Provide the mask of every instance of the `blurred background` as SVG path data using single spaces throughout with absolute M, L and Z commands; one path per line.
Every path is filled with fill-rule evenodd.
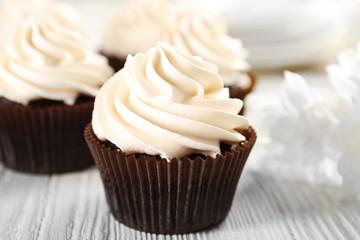
M 337 53 L 344 48 L 354 48 L 360 39 L 360 29 L 357 25 L 360 21 L 360 0 L 254 0 L 171 0 L 176 4 L 186 4 L 197 5 L 222 13 L 229 25 L 230 34 L 234 37 L 240 38 L 243 42 L 245 47 L 250 51 L 250 62 L 254 70 L 265 70 L 302 69 L 310 67 L 322 67 L 335 60 Z M 98 46 L 101 40 L 101 34 L 108 17 L 115 14 L 127 0 L 63 0 L 74 5 L 81 14 L 84 20 L 83 27 L 85 33 L 91 40 L 94 47 Z

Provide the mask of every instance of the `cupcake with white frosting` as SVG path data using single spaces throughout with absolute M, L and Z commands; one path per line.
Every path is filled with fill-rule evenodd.
M 160 39 L 161 34 L 169 20 L 171 8 L 162 0 L 136 0 L 129 2 L 118 12 L 110 20 L 107 24 L 105 30 L 103 42 L 101 48 L 101 53 L 107 57 L 111 66 L 116 72 L 123 67 L 128 54 L 144 53 L 156 44 Z
M 85 125 L 90 119 L 94 98 L 102 85 L 113 73 L 105 58 L 91 51 L 86 41 L 79 32 L 57 21 L 46 21 L 30 16 L 27 21 L 20 26 L 14 34 L 11 44 L 7 44 L 0 55 L 0 144 L 3 149 L 1 159 L 6 166 L 20 171 L 38 173 L 55 173 L 71 171 L 81 169 L 92 164 L 91 156 L 82 137 L 82 132 Z
M 219 68 L 219 73 L 223 78 L 225 86 L 230 88 L 230 97 L 244 99 L 245 95 L 252 90 L 255 81 L 254 77 L 250 72 L 250 65 L 247 61 L 248 55 L 248 51 L 243 47 L 242 43 L 239 39 L 235 39 L 229 36 L 227 26 L 221 16 L 209 11 L 192 8 L 184 8 L 175 12 L 171 22 L 168 27 L 161 37 L 162 41 L 167 42 L 174 46 L 178 47 L 186 53 L 195 56 L 200 56 L 206 61 L 213 63 Z
M 166 43 L 160 43 L 145 54 L 138 53 L 134 56 L 129 55 L 124 68 L 105 83 L 96 97 L 92 121 L 85 129 L 85 138 L 102 177 L 109 206 L 114 217 L 123 224 L 142 231 L 167 234 L 194 232 L 215 225 L 224 219 L 229 211 L 238 181 L 247 158 L 255 142 L 256 136 L 254 130 L 249 125 L 248 119 L 238 114 L 244 104 L 241 100 L 229 98 L 229 90 L 225 88 L 216 66 L 197 57 L 193 57 Z

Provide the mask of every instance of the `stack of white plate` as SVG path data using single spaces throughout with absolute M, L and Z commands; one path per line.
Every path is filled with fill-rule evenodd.
M 245 45 L 250 51 L 250 61 L 254 68 L 282 68 L 292 66 L 310 65 L 325 61 L 335 55 L 339 48 L 343 46 L 346 39 L 346 34 L 349 27 L 346 16 L 347 9 L 343 1 L 321 1 L 317 0 L 313 1 L 297 0 L 254 0 L 250 1 L 236 1 L 237 5 L 234 9 L 238 9 L 237 13 L 229 8 L 226 16 L 228 16 L 232 35 L 241 38 Z

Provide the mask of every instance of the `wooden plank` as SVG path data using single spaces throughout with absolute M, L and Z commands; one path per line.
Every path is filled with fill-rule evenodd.
M 167 239 L 256 239 L 360 239 L 360 203 L 356 201 L 350 202 L 335 202 L 326 195 L 317 190 L 303 184 L 284 181 L 276 181 L 259 173 L 247 171 L 243 175 L 229 216 L 222 224 L 210 230 L 194 234 L 171 236 L 157 236 L 153 234 L 146 234 L 128 228 L 116 222 L 110 214 L 106 203 L 100 178 L 96 169 L 92 168 L 81 172 L 48 177 L 17 173 L 0 166 L 0 240 L 25 239 L 37 240 L 48 239 Z

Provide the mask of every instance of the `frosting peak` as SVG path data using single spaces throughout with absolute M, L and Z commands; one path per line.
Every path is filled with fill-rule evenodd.
M 13 101 L 25 104 L 33 100 L 44 99 L 63 101 L 67 104 L 72 105 L 80 94 L 95 96 L 102 85 L 112 74 L 112 70 L 107 64 L 106 59 L 91 52 L 86 42 L 78 32 L 70 28 L 64 26 L 56 21 L 38 21 L 33 18 L 29 18 L 17 31 L 14 37 L 12 44 L 9 44 L 0 57 L 0 96 L 3 96 Z
M 46 24 L 44 23 L 38 24 L 31 16 L 18 31 L 17 31 L 13 40 L 14 44 L 9 47 L 9 51 L 12 57 L 36 65 L 51 65 L 53 66 L 73 60 L 77 61 L 84 59 L 88 48 L 87 42 L 83 38 L 79 32 L 65 28 L 57 23 L 56 21 L 49 20 Z
M 54 22 L 67 28 L 76 29 L 80 28 L 80 15 L 71 6 L 67 4 L 62 2 L 50 1 L 42 1 L 29 0 L 25 1 L 12 1 L 6 4 L 1 4 L 0 19 L 0 47 L 5 46 L 10 43 L 11 45 L 12 38 L 15 33 L 17 28 L 21 26 L 29 17 L 34 18 L 38 22 Z
M 144 99 L 160 98 L 162 100 L 177 102 L 193 99 L 197 99 L 202 98 L 207 95 L 221 91 L 223 87 L 223 83 L 221 77 L 216 74 L 217 68 L 215 65 L 199 60 L 187 55 L 185 55 L 178 50 L 160 42 L 156 47 L 150 50 L 147 55 L 128 56 L 126 64 L 127 68 L 125 72 L 125 78 L 128 85 L 137 97 Z
M 175 157 L 180 158 L 193 153 L 201 153 L 214 156 L 220 152 L 219 143 L 224 142 L 234 144 L 246 139 L 236 130 L 248 128 L 248 120 L 242 116 L 237 115 L 242 106 L 242 101 L 238 99 L 229 99 L 229 89 L 224 89 L 222 79 L 217 73 L 217 66 L 204 61 L 198 57 L 192 57 L 167 44 L 159 43 L 156 47 L 152 48 L 145 54 L 138 54 L 134 56 L 128 56 L 125 67 L 111 78 L 101 89 L 95 100 L 92 124 L 95 133 L 100 140 L 104 141 L 108 140 L 116 145 L 127 154 L 136 153 L 145 153 L 151 155 L 159 155 L 164 158 L 171 159 Z
M 224 79 L 226 85 L 230 85 L 235 84 L 237 79 L 236 76 L 242 71 L 248 71 L 250 67 L 249 63 L 246 60 L 249 53 L 244 49 L 240 40 L 231 38 L 228 34 L 227 27 L 224 20 L 220 16 L 210 12 L 197 9 L 192 9 L 184 8 L 183 10 L 177 11 L 172 19 L 171 25 L 166 32 L 163 33 L 162 40 L 171 44 L 179 48 L 190 55 L 197 56 L 201 56 L 205 60 L 215 64 L 219 67 L 219 73 Z

